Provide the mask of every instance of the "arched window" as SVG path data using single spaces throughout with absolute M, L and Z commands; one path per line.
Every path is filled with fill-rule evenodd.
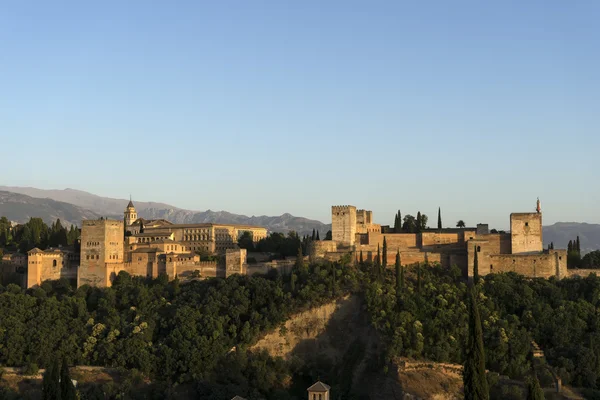
M 53 260 L 53 267 L 56 267 L 57 265 L 57 260 Z

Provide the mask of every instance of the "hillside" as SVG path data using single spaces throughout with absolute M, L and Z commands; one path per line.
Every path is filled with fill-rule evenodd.
M 32 217 L 39 217 L 43 219 L 45 223 L 49 224 L 53 222 L 57 219 L 61 220 L 63 224 L 67 226 L 71 224 L 81 225 L 82 219 L 94 219 L 101 216 L 94 212 L 68 203 L 47 199 L 41 199 L 15 193 L 0 191 L 0 216 L 6 216 L 9 220 L 19 222 L 26 222 Z
M 20 187 L 0 186 L 0 191 L 6 191 L 25 195 L 36 198 L 53 200 L 72 204 L 79 207 L 90 210 L 101 215 L 122 215 L 123 212 L 129 200 L 125 199 L 118 199 L 100 196 L 83 191 L 68 188 L 63 190 L 47 190 L 28 187 Z M 148 209 L 173 209 L 177 210 L 177 208 L 169 204 L 153 202 L 141 202 L 136 201 L 135 205 L 138 212 Z

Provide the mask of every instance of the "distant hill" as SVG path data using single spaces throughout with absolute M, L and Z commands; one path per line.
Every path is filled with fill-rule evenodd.
M 75 205 L 49 199 L 41 199 L 15 193 L 0 191 L 0 216 L 6 216 L 9 220 L 22 223 L 27 221 L 32 217 L 41 217 L 48 225 L 57 219 L 61 220 L 63 226 L 68 226 L 72 224 L 80 225 L 83 219 L 94 219 L 100 217 L 100 215 L 89 210 L 84 209 Z
M 117 199 L 95 195 L 87 192 L 73 189 L 53 190 L 47 190 L 28 187 L 20 187 L 0 186 L 0 191 L 4 191 L 22 194 L 36 198 L 46 198 L 58 201 L 72 204 L 79 207 L 87 209 L 102 215 L 118 215 L 122 216 L 125 208 L 128 203 L 129 199 Z M 135 205 L 138 212 L 148 209 L 179 209 L 171 205 L 163 203 L 135 201 Z
M 44 219 L 47 223 L 59 218 L 63 221 L 80 225 L 82 219 L 103 217 L 122 218 L 124 210 L 129 200 L 103 197 L 86 192 L 72 189 L 56 190 L 48 190 L 26 187 L 16 187 L 0 186 L 0 215 L 18 222 L 25 222 L 32 216 L 38 216 Z M 295 216 L 288 213 L 278 216 L 248 216 L 230 213 L 225 211 L 195 211 L 182 209 L 165 203 L 136 201 L 134 201 L 139 216 L 148 219 L 164 219 L 177 223 L 225 223 L 263 226 L 271 231 L 286 232 L 293 230 L 302 234 L 308 234 L 314 229 L 319 231 L 322 240 L 332 224 L 325 224 L 319 221 Z M 545 247 L 552 241 L 556 248 L 566 248 L 569 240 L 574 240 L 579 234 L 583 253 L 590 251 L 600 249 L 600 224 L 593 224 L 569 222 L 560 222 L 543 228 L 543 235 Z
M 210 223 L 237 224 L 263 226 L 272 231 L 282 232 L 295 231 L 302 235 L 311 233 L 313 229 L 320 231 L 320 238 L 324 238 L 326 233 L 332 227 L 319 221 L 296 216 L 286 213 L 280 216 L 248 216 L 230 213 L 225 211 L 196 211 L 181 209 L 165 203 L 145 202 L 135 200 L 134 203 L 139 216 L 148 219 L 165 219 L 175 223 Z M 47 190 L 25 187 L 14 187 L 0 186 L 0 190 L 4 190 L 16 196 L 21 196 L 31 199 L 24 203 L 31 203 L 34 197 L 38 204 L 42 205 L 43 215 L 32 215 L 41 217 L 47 222 L 57 218 L 64 220 L 59 211 L 65 208 L 65 204 L 81 211 L 73 214 L 72 218 L 78 226 L 83 218 L 96 218 L 100 216 L 112 218 L 122 218 L 124 210 L 129 200 L 103 197 L 86 192 L 72 189 L 56 190 Z M 19 201 L 10 201 L 4 205 L 0 205 L 0 216 L 5 215 L 10 219 L 19 222 L 26 222 L 36 208 L 27 208 L 28 212 L 17 212 Z M 9 213 L 15 217 L 8 217 Z
M 587 253 L 591 251 L 600 249 L 600 224 L 594 224 L 570 222 L 559 222 L 549 226 L 543 226 L 543 235 L 544 245 L 546 246 L 551 242 L 553 242 L 555 248 L 562 248 L 566 250 L 569 240 L 574 240 L 578 235 L 580 239 L 582 253 Z

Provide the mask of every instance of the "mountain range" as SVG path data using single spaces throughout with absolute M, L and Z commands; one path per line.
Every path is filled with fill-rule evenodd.
M 121 219 L 129 200 L 103 197 L 75 189 L 53 190 L 48 190 L 26 187 L 18 187 L 0 186 L 0 216 L 6 216 L 9 220 L 21 223 L 26 222 L 31 217 L 41 217 L 46 223 L 50 223 L 60 218 L 62 223 L 80 225 L 82 220 L 102 217 Z M 284 232 L 295 231 L 302 235 L 311 233 L 313 229 L 320 231 L 321 238 L 332 227 L 319 221 L 296 216 L 286 213 L 279 216 L 248 216 L 230 213 L 225 211 L 199 211 L 187 210 L 163 203 L 135 201 L 134 204 L 139 217 L 147 219 L 165 219 L 175 223 L 210 223 L 237 224 L 263 226 L 271 231 Z
M 128 200 L 103 197 L 75 189 L 48 190 L 26 187 L 18 187 L 0 186 L 0 216 L 5 216 L 10 220 L 21 223 L 25 222 L 32 217 L 40 217 L 48 224 L 60 218 L 62 223 L 80 225 L 82 220 L 103 217 L 121 219 Z M 319 231 L 322 239 L 332 226 L 315 220 L 294 216 L 288 213 L 278 216 L 248 216 L 230 213 L 225 211 L 199 211 L 187 210 L 163 203 L 135 201 L 135 206 L 139 216 L 148 219 L 165 219 L 175 223 L 224 223 L 263 226 L 271 231 L 282 232 L 295 231 L 301 234 L 309 234 L 314 229 Z M 600 248 L 600 224 L 594 224 L 571 222 L 559 222 L 542 228 L 545 247 L 553 241 L 555 248 L 566 248 L 569 240 L 575 240 L 579 235 L 583 254 Z

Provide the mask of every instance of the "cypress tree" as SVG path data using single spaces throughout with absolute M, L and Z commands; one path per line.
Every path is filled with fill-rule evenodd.
M 527 390 L 527 400 L 545 400 L 544 392 L 540 385 L 539 381 L 536 375 L 532 374 L 528 381 Z
M 580 241 L 579 236 L 577 236 L 576 243 L 576 249 L 578 254 L 580 254 L 581 249 L 580 246 Z
M 304 268 L 304 261 L 302 249 L 302 248 L 301 244 L 298 248 L 297 258 L 296 261 L 295 266 L 298 271 L 302 271 Z
M 400 265 L 400 281 L 401 289 L 403 289 L 405 285 L 405 271 L 401 261 L 401 258 L 399 263 Z
M 571 239 L 568 244 L 568 253 L 571 253 L 573 249 L 573 245 Z
M 319 232 L 317 229 L 316 236 L 316 240 L 319 241 L 320 241 Z
M 469 316 L 468 337 L 467 352 L 463 372 L 464 394 L 465 400 L 489 400 L 489 392 L 485 369 L 485 354 L 483 344 L 483 336 L 481 322 L 476 299 L 474 287 L 470 286 L 467 291 L 469 307 Z
M 422 222 L 422 217 L 420 211 L 417 213 L 416 222 L 416 233 L 421 232 Z
M 316 236 L 316 233 L 314 228 L 313 227 L 312 234 L 312 240 L 315 240 Z
M 59 381 L 60 379 L 60 367 L 56 358 L 52 363 L 48 365 L 43 375 L 42 386 L 42 400 L 61 400 L 61 390 Z
M 384 272 L 387 265 L 387 242 L 385 236 L 383 241 L 382 260 L 382 265 Z
M 398 210 L 397 217 L 398 221 L 396 233 L 401 233 L 402 231 L 402 218 L 400 210 Z
M 379 244 L 378 244 L 376 260 L 376 270 L 378 278 L 381 278 L 381 260 L 380 249 Z
M 417 263 L 417 293 L 421 294 L 421 280 L 422 282 L 421 275 L 421 264 L 419 263 Z
M 401 259 L 399 250 L 398 249 L 396 256 L 395 264 L 396 280 L 396 295 L 398 296 L 401 294 L 403 285 L 403 273 L 401 265 Z
M 439 207 L 438 210 L 438 229 L 441 230 L 442 228 L 441 211 L 441 207 Z
M 69 370 L 66 360 L 67 359 L 63 359 L 63 362 L 60 374 L 60 393 L 61 395 L 60 400 L 76 400 L 76 393 L 75 388 L 70 377 Z
M 290 279 L 290 284 L 291 292 L 295 294 L 296 288 L 297 275 L 294 273 L 292 273 Z
M 478 255 L 477 246 L 474 246 L 474 255 L 473 274 L 473 281 L 475 285 L 479 283 L 478 266 Z

